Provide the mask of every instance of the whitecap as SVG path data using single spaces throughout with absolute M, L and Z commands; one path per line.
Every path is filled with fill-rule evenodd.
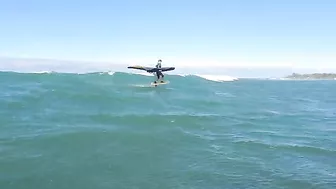
M 215 81 L 219 82 L 230 81 L 235 81 L 239 79 L 237 78 L 225 75 L 197 75 L 199 74 L 195 75 L 196 76 L 203 78 L 207 80 Z
M 40 74 L 49 74 L 54 72 L 52 71 L 36 71 L 31 73 Z
M 110 71 L 109 70 L 108 75 L 114 75 L 116 73 L 112 71 Z
M 153 76 L 153 74 L 152 73 L 142 72 L 122 72 L 120 73 L 125 73 L 135 75 L 149 76 Z

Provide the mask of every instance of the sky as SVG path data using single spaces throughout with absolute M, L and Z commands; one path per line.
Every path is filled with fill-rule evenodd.
M 237 0 L 233 1 L 221 0 L 209 0 L 205 1 L 189 0 L 176 0 L 164 1 L 144 0 L 140 1 L 132 0 L 115 1 L 101 0 L 90 1 L 68 0 L 47 1 L 43 0 L 0 0 L 0 57 L 23 58 L 35 58 L 63 60 L 83 61 L 80 65 L 94 67 L 96 62 L 105 62 L 105 67 L 112 63 L 132 65 L 132 64 L 155 65 L 158 58 L 163 59 L 163 66 L 188 67 L 251 67 L 255 68 L 266 67 L 277 68 L 336 69 L 336 0 L 274 0 L 270 1 L 262 0 Z M 10 64 L 0 60 L 0 68 L 11 68 Z M 27 61 L 25 67 L 36 67 L 33 61 Z M 101 67 L 104 63 L 100 63 L 96 65 Z

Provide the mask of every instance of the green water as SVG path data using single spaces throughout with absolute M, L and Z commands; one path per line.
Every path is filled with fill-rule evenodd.
M 108 74 L 104 73 L 82 74 L 25 74 L 0 72 L 0 181 L 0 189 L 101 189 L 105 188 L 132 189 L 170 188 L 187 189 L 247 188 L 266 189 L 315 189 L 319 188 L 332 189 L 336 187 L 336 86 L 334 81 L 288 81 L 242 80 L 231 82 L 216 82 L 193 76 L 168 76 L 170 84 L 154 88 L 147 86 L 154 78 L 145 76 L 122 73 Z

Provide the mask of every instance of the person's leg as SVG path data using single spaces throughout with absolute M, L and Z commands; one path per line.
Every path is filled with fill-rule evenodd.
M 164 79 L 164 74 L 163 76 L 162 72 L 160 72 L 161 74 L 161 82 L 165 82 L 163 81 Z
M 157 80 L 153 82 L 156 83 L 160 78 L 160 73 L 157 71 L 156 73 L 157 79 Z

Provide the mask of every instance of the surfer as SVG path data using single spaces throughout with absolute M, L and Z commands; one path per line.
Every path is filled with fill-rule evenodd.
M 138 65 L 134 66 L 128 66 L 129 69 L 134 69 L 143 70 L 149 73 L 153 73 L 157 77 L 156 81 L 152 82 L 156 85 L 158 85 L 157 83 L 161 78 L 161 82 L 159 83 L 165 84 L 168 82 L 163 81 L 164 75 L 161 73 L 163 72 L 175 70 L 175 67 L 162 67 L 161 65 L 162 61 L 163 60 L 159 59 L 155 67 L 147 67 Z
M 161 68 L 161 64 L 162 60 L 160 59 L 159 58 L 158 62 L 155 67 L 158 69 L 154 72 L 156 72 L 157 80 L 153 82 L 156 83 L 157 83 L 157 82 L 160 78 L 161 76 L 161 79 L 165 78 L 164 77 L 164 76 L 160 70 Z M 161 80 L 161 81 L 162 82 L 164 81 Z

